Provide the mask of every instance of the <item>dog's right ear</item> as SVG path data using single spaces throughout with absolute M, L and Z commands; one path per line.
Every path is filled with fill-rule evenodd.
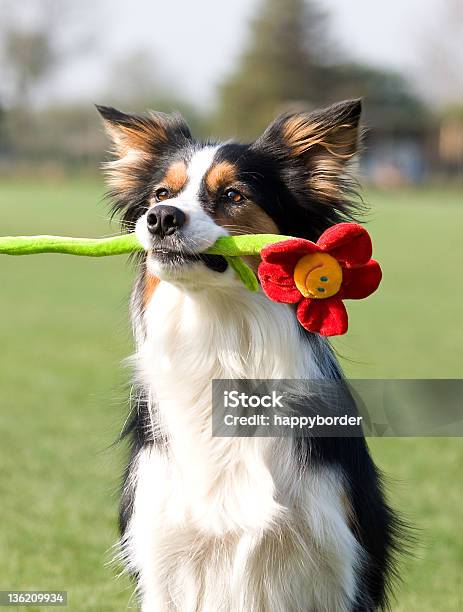
M 106 130 L 114 145 L 114 153 L 121 158 L 132 152 L 145 156 L 155 156 L 165 149 L 177 148 L 185 145 L 187 141 L 191 140 L 191 133 L 184 119 L 177 113 L 170 115 L 152 111 L 145 115 L 126 114 L 112 107 L 96 105 L 97 110 L 103 118 Z

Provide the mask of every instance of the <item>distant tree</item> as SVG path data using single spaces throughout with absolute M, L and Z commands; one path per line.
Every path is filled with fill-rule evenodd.
M 423 105 L 404 77 L 389 70 L 356 64 L 347 60 L 341 62 L 341 50 L 332 44 L 330 39 L 327 16 L 321 12 L 311 0 L 264 0 L 260 13 L 251 25 L 249 48 L 245 51 L 236 69 L 219 89 L 216 132 L 252 139 L 278 112 L 292 108 L 309 110 L 313 107 L 348 98 L 365 97 L 365 116 L 368 123 L 380 128 L 412 130 L 421 127 L 425 116 Z
M 242 57 L 237 69 L 219 89 L 218 127 L 229 134 L 234 132 L 240 136 L 251 137 L 266 124 L 280 107 L 310 101 L 316 104 L 325 100 L 327 94 L 320 86 L 324 81 L 323 67 L 333 59 L 335 55 L 327 38 L 326 16 L 309 0 L 265 0 L 260 13 L 251 25 L 249 47 Z
M 37 83 L 41 82 L 55 67 L 56 59 L 48 33 L 43 31 L 25 31 L 10 29 L 5 32 L 3 55 L 4 59 L 12 75 L 12 89 L 11 93 L 12 101 L 15 106 L 26 105 L 30 100 L 32 92 Z
M 42 111 L 39 103 L 46 100 L 48 91 L 58 70 L 67 65 L 70 60 L 92 50 L 94 40 L 87 26 L 78 19 L 79 4 L 72 0 L 0 0 L 2 4 L 0 27 L 0 99 L 4 112 L 0 134 L 2 150 L 5 156 L 40 159 L 56 148 L 57 135 L 45 119 L 48 112 Z M 71 117 L 76 116 L 74 110 L 66 114 L 57 113 L 57 120 L 63 122 L 65 117 L 72 123 Z M 77 138 L 83 139 L 82 135 L 86 130 L 87 123 L 82 123 L 80 132 L 74 129 Z M 83 119 L 82 113 L 76 114 Z M 50 147 L 49 140 L 54 141 Z M 72 125 L 68 133 L 72 133 Z M 51 109 L 52 115 L 56 109 Z
M 0 96 L 11 107 L 27 109 L 35 102 L 38 94 L 48 85 L 56 70 L 73 55 L 91 51 L 91 37 L 87 32 L 83 35 L 79 35 L 76 29 L 76 20 L 78 4 L 70 0 L 23 0 L 19 2 L 12 0 L 2 0 L 2 15 L 0 23 L 0 66 L 3 78 L 0 83 Z
M 421 130 L 428 119 L 428 113 L 425 105 L 421 99 L 413 90 L 408 80 L 403 76 L 392 70 L 351 63 L 329 66 L 325 74 L 327 81 L 326 88 L 336 99 L 345 99 L 359 97 L 364 97 L 364 122 L 377 130 L 382 129 L 410 132 Z

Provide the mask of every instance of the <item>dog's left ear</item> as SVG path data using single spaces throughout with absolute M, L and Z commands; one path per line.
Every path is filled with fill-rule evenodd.
M 135 195 L 144 186 L 148 183 L 163 154 L 171 153 L 185 146 L 191 139 L 189 128 L 180 114 L 176 113 L 168 115 L 163 113 L 152 111 L 144 115 L 139 115 L 124 113 L 112 107 L 97 106 L 97 110 L 103 118 L 105 128 L 112 142 L 114 159 L 103 164 L 107 177 L 107 181 L 111 190 L 111 196 L 122 203 L 114 208 L 125 208 L 128 202 L 134 201 Z
M 114 145 L 114 153 L 121 158 L 131 151 L 147 154 L 156 155 L 162 149 L 166 147 L 174 147 L 184 145 L 186 141 L 191 139 L 191 134 L 189 128 L 180 114 L 176 113 L 169 115 L 159 112 L 152 111 L 145 115 L 137 115 L 124 113 L 112 107 L 100 106 L 95 106 L 103 119 L 106 130 Z
M 307 186 L 321 197 L 335 198 L 339 192 L 343 174 L 349 161 L 354 157 L 358 149 L 359 137 L 359 124 L 361 112 L 361 99 L 355 99 L 341 102 L 318 111 L 289 113 L 280 116 L 271 124 L 253 146 L 276 158 L 288 167 L 292 162 L 305 171 Z

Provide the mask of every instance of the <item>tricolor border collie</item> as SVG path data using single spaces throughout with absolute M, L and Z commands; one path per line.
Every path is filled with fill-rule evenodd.
M 353 218 L 356 211 L 346 170 L 358 148 L 361 102 L 353 99 L 313 113 L 290 113 L 277 118 L 253 144 L 197 142 L 181 116 L 152 113 L 145 116 L 128 115 L 110 107 L 98 107 L 115 148 L 116 159 L 107 164 L 111 197 L 125 229 L 135 230 L 146 251 L 141 258 L 131 306 L 136 348 L 133 410 L 124 433 L 131 439 L 131 454 L 123 484 L 120 512 L 121 554 L 134 579 L 143 612 L 310 612 L 369 611 L 387 607 L 400 524 L 384 498 L 380 477 L 363 438 L 224 438 L 211 436 L 211 379 L 344 379 L 328 341 L 304 330 L 296 320 L 293 306 L 270 301 L 264 294 L 248 292 L 222 257 L 202 254 L 220 235 L 250 233 L 278 233 L 315 240 L 332 224 Z

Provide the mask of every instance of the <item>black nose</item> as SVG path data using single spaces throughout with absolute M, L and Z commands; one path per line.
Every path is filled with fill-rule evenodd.
M 164 238 L 173 234 L 186 223 L 186 216 L 183 211 L 175 207 L 167 205 L 157 205 L 147 214 L 147 221 L 148 229 L 151 234 Z

